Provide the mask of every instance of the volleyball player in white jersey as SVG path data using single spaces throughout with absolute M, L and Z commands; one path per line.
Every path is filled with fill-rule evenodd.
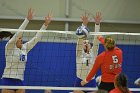
M 94 60 L 96 57 L 98 53 L 99 42 L 98 41 L 97 36 L 94 36 L 93 42 L 93 46 L 91 48 L 91 43 L 90 45 L 89 40 L 86 40 L 86 38 L 79 38 L 77 42 L 76 55 L 76 61 L 77 73 L 76 71 L 77 77 L 75 81 L 75 85 L 73 86 L 78 87 L 82 87 L 80 82 L 87 77 L 85 76 L 88 75 L 88 74 L 92 68 L 93 64 L 94 64 Z M 95 26 L 95 32 L 99 32 L 100 28 L 101 14 L 100 12 L 97 12 L 95 18 L 94 16 Z M 81 18 L 83 22 L 82 26 L 87 26 L 87 25 L 89 21 L 88 14 L 85 13 L 85 15 L 82 15 Z M 96 82 L 94 78 L 92 78 L 94 79 L 83 87 L 96 87 Z M 76 91 L 73 92 L 75 93 L 86 93 L 87 91 L 76 90 Z
M 23 44 L 22 41 L 22 39 L 23 31 L 18 31 L 7 43 L 5 47 L 5 51 L 6 65 L 2 78 L 2 85 L 11 86 L 21 86 L 25 84 L 23 84 L 24 76 L 25 67 L 27 60 L 27 55 L 30 50 L 34 47 L 41 38 L 41 37 L 43 33 L 44 32 L 39 31 L 31 40 Z M 33 10 L 31 9 L 29 9 L 27 18 L 25 18 L 24 22 L 22 24 L 19 28 L 20 29 L 25 29 L 25 28 L 27 25 L 30 19 L 31 20 L 33 17 Z M 40 30 L 45 30 L 51 21 L 52 17 L 52 15 L 50 12 L 46 18 L 45 16 L 45 22 L 42 26 Z M 3 88 L 2 93 L 25 93 L 25 90 L 23 89 L 4 89 Z

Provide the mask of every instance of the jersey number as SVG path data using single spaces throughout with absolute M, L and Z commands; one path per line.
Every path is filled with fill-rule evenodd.
M 25 61 L 25 55 L 20 55 L 20 61 Z
M 112 56 L 113 63 L 118 63 L 118 58 L 115 54 L 114 56 Z

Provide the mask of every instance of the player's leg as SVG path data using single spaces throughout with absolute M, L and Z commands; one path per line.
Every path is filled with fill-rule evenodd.
M 1 84 L 4 86 L 9 86 L 13 83 L 11 83 L 12 79 L 6 78 L 2 78 Z M 2 93 L 16 93 L 15 89 L 2 89 Z
M 86 92 L 89 93 L 97 93 L 97 91 L 93 91 L 91 92 Z
M 52 91 L 50 90 L 45 90 L 45 92 L 43 93 L 52 93 Z
M 11 78 L 3 78 L 2 81 L 2 85 L 7 86 L 23 86 L 24 85 L 22 80 Z M 4 89 L 3 88 L 2 93 L 25 93 L 25 90 L 23 89 Z
M 18 93 L 25 93 L 25 89 L 19 89 L 15 92 Z
M 85 93 L 83 91 L 79 90 L 75 90 L 74 93 Z
M 15 92 L 17 93 L 25 93 L 25 89 L 20 89 Z
M 6 89 L 2 89 L 2 92 L 0 93 L 16 93 L 15 90 Z

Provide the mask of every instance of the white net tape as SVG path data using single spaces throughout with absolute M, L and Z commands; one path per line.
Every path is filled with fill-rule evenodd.
M 27 89 L 40 90 L 78 90 L 91 91 L 95 91 L 99 89 L 95 88 L 90 88 L 76 87 L 52 87 L 38 86 L 0 86 L 0 89 Z M 140 91 L 140 88 L 128 88 L 132 91 Z
M 75 31 L 63 31 L 49 30 L 27 30 L 15 29 L 1 28 L 0 27 L 0 31 L 5 31 L 14 32 L 18 31 L 29 32 L 36 32 L 40 31 L 41 32 L 45 32 L 50 33 L 48 32 L 57 33 L 70 34 L 75 34 Z M 89 35 L 140 35 L 140 33 L 130 33 L 116 32 L 90 32 Z

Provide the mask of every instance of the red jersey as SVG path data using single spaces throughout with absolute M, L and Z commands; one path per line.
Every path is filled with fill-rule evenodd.
M 110 93 L 123 93 L 117 88 L 114 89 L 109 92 Z M 133 92 L 128 92 L 131 93 Z
M 92 69 L 88 75 L 86 79 L 87 82 L 91 80 L 92 78 L 96 73 L 99 68 L 101 68 L 101 75 L 102 73 L 101 81 L 106 82 L 114 82 L 115 78 L 116 75 L 120 73 L 121 73 L 122 69 L 122 50 L 117 47 L 116 46 L 113 50 L 109 51 L 105 51 L 100 54 L 97 56 L 94 64 L 92 68 Z M 99 40 L 104 46 L 104 38 L 99 38 Z

